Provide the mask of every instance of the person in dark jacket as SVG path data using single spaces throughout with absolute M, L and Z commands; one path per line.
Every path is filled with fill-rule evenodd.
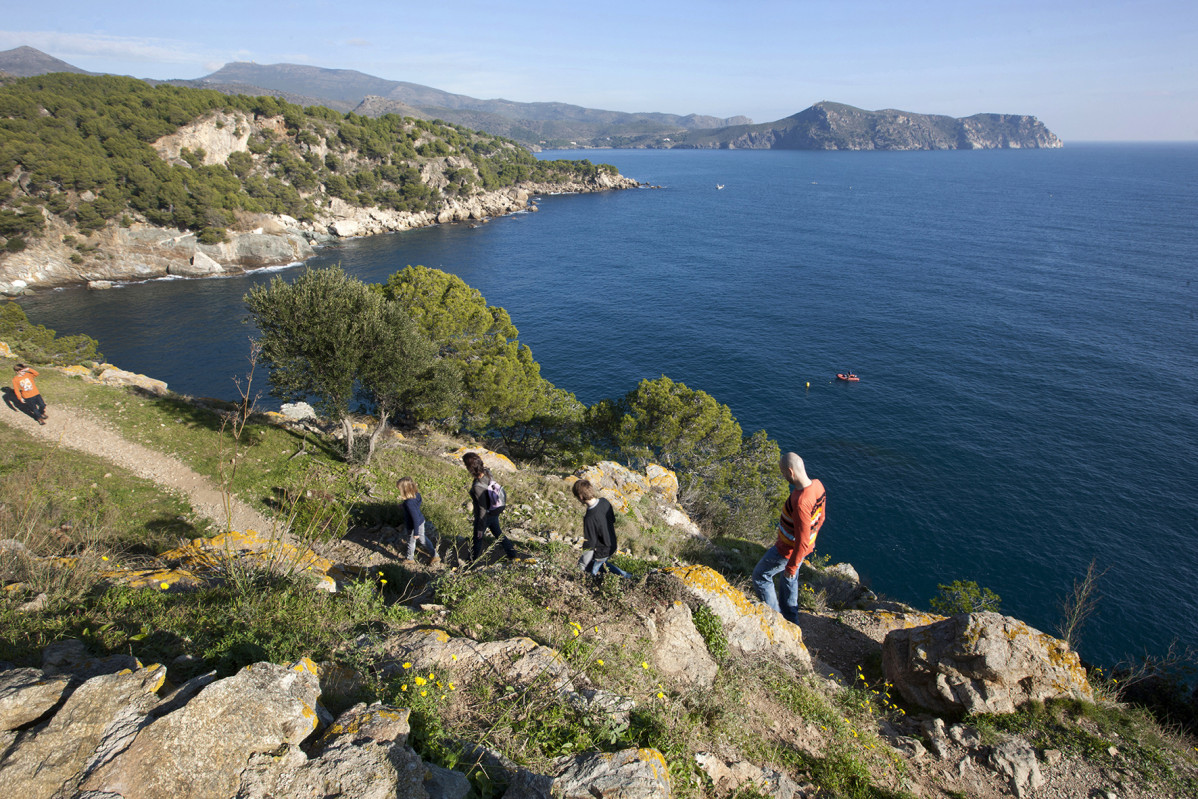
M 414 559 L 418 543 L 430 553 L 429 566 L 437 566 L 441 562 L 437 552 L 437 538 L 431 529 L 425 529 L 431 526 L 424 517 L 421 509 L 422 499 L 414 479 L 410 477 L 402 477 L 396 484 L 402 502 L 408 535 L 406 557 L 409 561 Z
M 617 540 L 614 525 L 614 511 L 609 501 L 605 498 L 599 497 L 591 483 L 585 479 L 580 479 L 573 484 L 572 491 L 574 495 L 586 508 L 583 519 L 584 539 L 584 551 L 578 563 L 581 570 L 595 577 L 605 570 L 624 578 L 630 578 L 629 574 L 614 564 L 607 561 L 617 550 Z
M 474 479 L 469 491 L 473 506 L 473 527 L 472 560 L 478 561 L 482 555 L 485 548 L 483 536 L 489 529 L 503 549 L 507 559 L 516 559 L 518 555 L 512 543 L 502 532 L 499 521 L 499 513 L 501 509 L 491 509 L 488 494 L 488 489 L 493 479 L 478 453 L 468 452 L 462 458 L 464 465 Z

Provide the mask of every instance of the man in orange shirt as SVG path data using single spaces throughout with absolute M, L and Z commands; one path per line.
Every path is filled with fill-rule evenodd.
M 797 623 L 798 571 L 802 562 L 814 549 L 817 536 L 826 516 L 826 493 L 822 483 L 807 476 L 802 459 L 794 452 L 787 452 L 780 459 L 780 473 L 791 485 L 791 492 L 783 507 L 778 525 L 776 542 L 762 557 L 753 572 L 752 579 L 757 594 L 765 604 L 791 622 Z M 781 590 L 781 608 L 773 580 L 780 572 L 784 572 Z
M 17 363 L 14 368 L 16 372 L 12 384 L 17 397 L 28 414 L 43 425 L 47 422 L 46 405 L 33 380 L 40 373 L 22 363 Z

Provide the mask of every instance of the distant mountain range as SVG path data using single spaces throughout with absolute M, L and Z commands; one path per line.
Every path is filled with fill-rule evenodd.
M 784 119 L 757 125 L 744 115 L 723 119 L 712 116 L 614 112 L 555 102 L 523 103 L 500 99 L 483 100 L 412 83 L 390 80 L 355 71 L 290 64 L 263 65 L 236 61 L 207 76 L 193 80 L 170 80 L 170 84 L 212 89 L 228 94 L 271 95 L 302 105 L 321 105 L 374 118 L 389 113 L 429 120 L 436 119 L 516 140 L 533 150 L 576 147 L 866 150 L 921 150 L 1061 147 L 1061 141 L 1034 116 L 983 114 L 960 118 L 892 110 L 870 111 L 825 101 Z M 82 73 L 80 69 L 28 46 L 0 52 L 0 72 L 28 76 L 58 71 Z

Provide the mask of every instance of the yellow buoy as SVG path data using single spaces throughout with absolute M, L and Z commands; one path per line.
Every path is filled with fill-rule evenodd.
M 810 381 L 806 382 L 806 388 L 810 388 Z

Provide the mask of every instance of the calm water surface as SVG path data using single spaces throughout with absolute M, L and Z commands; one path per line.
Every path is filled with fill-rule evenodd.
M 409 263 L 441 268 L 459 275 L 509 312 L 550 380 L 588 402 L 624 394 L 643 378 L 667 374 L 728 404 L 747 432 L 761 428 L 803 457 L 829 488 L 829 517 L 820 550 L 853 563 L 878 592 L 926 606 L 938 583 L 971 578 L 1001 594 L 1004 610 L 1051 632 L 1058 602 L 1093 558 L 1106 570 L 1099 613 L 1083 637 L 1082 654 L 1109 663 L 1130 652 L 1162 652 L 1173 638 L 1198 647 L 1198 605 L 1193 588 L 1198 567 L 1198 286 L 1192 285 L 1198 254 L 1198 147 L 1181 145 L 1075 145 L 1060 151 L 876 153 L 621 151 L 554 154 L 614 163 L 625 174 L 663 188 L 583 196 L 544 197 L 538 213 L 520 214 L 474 228 L 458 225 L 352 241 L 322 252 L 313 265 L 339 263 L 366 281 L 380 281 Z M 240 298 L 270 274 L 234 278 L 145 283 L 109 292 L 59 291 L 21 300 L 32 317 L 62 332 L 88 332 L 115 364 L 165 379 L 177 392 L 230 397 L 252 334 Z M 831 379 L 848 368 L 863 378 L 850 386 Z

